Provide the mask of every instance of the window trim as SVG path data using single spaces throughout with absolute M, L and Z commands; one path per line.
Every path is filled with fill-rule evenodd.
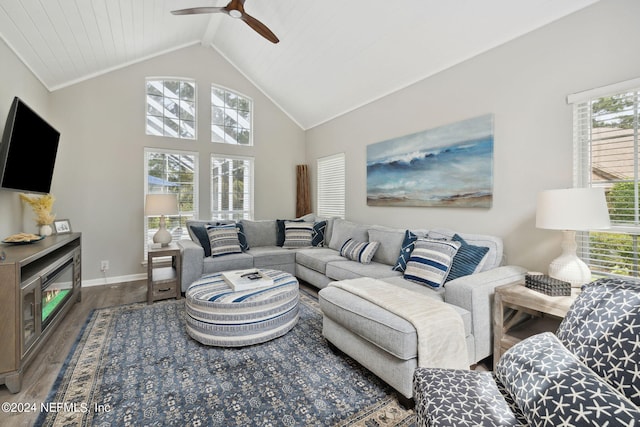
M 188 141 L 198 141 L 198 87 L 197 82 L 194 78 L 171 76 L 149 76 L 145 78 L 144 90 L 145 98 L 145 121 L 144 119 L 145 134 L 150 136 L 172 138 Z M 153 133 L 149 133 L 147 124 L 148 116 L 148 98 L 149 94 L 147 91 L 147 85 L 149 81 L 157 81 L 159 80 L 166 81 L 188 82 L 194 84 L 194 133 L 193 138 L 182 137 L 178 134 L 177 136 L 165 135 L 166 134 L 158 135 Z M 164 130 L 164 123 L 163 128 Z
M 582 188 L 615 186 L 616 183 L 629 182 L 635 183 L 637 189 L 640 182 L 638 150 L 640 134 L 637 112 L 640 101 L 640 78 L 638 78 L 572 94 L 567 97 L 567 103 L 573 107 L 573 174 L 574 187 Z M 613 97 L 633 92 L 635 98 L 636 118 L 635 127 L 629 131 L 633 139 L 635 156 L 633 160 L 634 168 L 634 177 L 626 179 L 605 179 L 593 182 L 593 166 L 592 162 L 594 134 L 592 130 L 593 114 L 592 102 L 601 98 Z M 636 190 L 635 199 L 635 224 L 612 220 L 611 229 L 576 232 L 579 255 L 597 275 L 640 278 L 640 222 L 637 215 L 639 198 Z M 631 251 L 621 253 L 623 246 L 608 247 L 606 243 L 609 239 L 625 239 L 630 239 Z M 592 251 L 592 238 L 602 246 L 598 249 L 597 245 Z
M 213 182 L 214 178 L 213 169 L 213 165 L 214 159 L 249 161 L 249 184 L 250 188 L 249 195 L 249 203 L 248 218 L 245 219 L 253 220 L 254 216 L 255 194 L 255 158 L 252 156 L 245 156 L 221 154 L 211 153 L 209 157 L 209 190 L 210 204 L 209 215 L 211 219 L 217 219 L 214 209 L 214 193 L 213 195 L 214 187 Z M 245 210 L 239 211 L 233 210 L 232 212 L 246 212 Z
M 212 83 L 210 87 L 209 95 L 210 113 L 209 127 L 210 133 L 210 141 L 215 144 L 220 144 L 243 147 L 250 147 L 254 146 L 254 100 L 250 96 L 238 91 L 221 85 Z M 214 141 L 214 133 L 213 129 L 214 125 L 213 120 L 213 116 L 214 106 L 212 98 L 214 88 L 220 90 L 231 93 L 237 96 L 245 99 L 250 102 L 249 121 L 249 140 L 248 144 L 233 143 L 224 141 Z M 239 111 L 236 108 L 235 111 Z
M 180 155 L 190 155 L 194 156 L 194 171 L 193 192 L 194 198 L 193 215 L 193 219 L 196 220 L 199 218 L 199 201 L 200 197 L 199 192 L 199 157 L 200 153 L 196 151 L 167 149 L 155 147 L 144 147 L 143 154 L 144 163 L 143 184 L 143 231 L 144 241 L 143 239 L 144 253 L 143 262 L 146 262 L 149 241 L 148 240 L 148 223 L 146 215 L 144 215 L 144 201 L 148 192 L 148 184 L 149 166 L 148 153 L 156 153 Z M 184 215 L 180 211 L 179 216 Z M 185 231 L 183 229 L 183 236 L 185 235 Z

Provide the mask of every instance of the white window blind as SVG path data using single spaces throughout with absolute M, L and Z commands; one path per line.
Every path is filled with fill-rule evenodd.
M 211 155 L 211 219 L 229 219 L 236 220 L 253 218 L 253 171 L 254 159 L 249 157 L 221 156 Z
M 323 217 L 345 217 L 345 199 L 346 191 L 345 156 L 343 152 L 335 155 L 324 157 L 317 160 L 317 215 Z
M 612 226 L 610 230 L 583 232 L 578 234 L 579 255 L 590 267 L 594 274 L 638 277 L 640 272 L 640 262 L 638 249 L 640 230 L 640 187 L 639 137 L 640 83 L 636 79 L 636 88 L 623 84 L 612 85 L 609 92 L 602 88 L 589 91 L 586 95 L 576 95 L 569 97 L 569 101 L 574 100 L 574 175 L 575 185 L 579 187 L 601 187 L 605 190 Z

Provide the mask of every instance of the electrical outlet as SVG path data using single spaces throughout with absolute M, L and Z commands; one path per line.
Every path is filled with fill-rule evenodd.
M 103 260 L 102 259 L 100 268 L 103 273 L 109 269 L 109 261 L 107 260 Z

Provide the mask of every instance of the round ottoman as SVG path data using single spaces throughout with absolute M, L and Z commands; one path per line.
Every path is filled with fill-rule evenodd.
M 234 292 L 219 273 L 205 276 L 191 284 L 186 293 L 186 323 L 187 333 L 196 340 L 206 345 L 229 347 L 240 347 L 264 342 L 282 336 L 292 329 L 298 320 L 299 287 L 296 278 L 288 273 L 276 270 L 259 270 L 273 279 L 274 285 L 270 287 Z

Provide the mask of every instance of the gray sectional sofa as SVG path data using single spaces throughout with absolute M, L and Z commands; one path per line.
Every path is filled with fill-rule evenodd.
M 408 321 L 376 305 L 336 287 L 328 286 L 330 282 L 363 277 L 375 278 L 391 284 L 400 292 L 407 290 L 417 292 L 445 302 L 455 309 L 463 320 L 470 366 L 492 354 L 492 298 L 495 287 L 523 279 L 526 270 L 515 266 L 504 266 L 502 239 L 492 236 L 458 233 L 447 229 L 412 230 L 417 235 L 446 241 L 458 236 L 470 245 L 489 248 L 482 260 L 471 274 L 448 281 L 444 287 L 437 290 L 405 279 L 402 272 L 393 269 L 398 262 L 406 235 L 406 230 L 356 223 L 340 219 L 317 218 L 311 214 L 297 220 L 319 224 L 326 220 L 326 226 L 321 231 L 324 235 L 323 246 L 291 249 L 281 247 L 282 237 L 277 220 L 259 221 L 239 221 L 249 249 L 245 252 L 206 258 L 204 249 L 191 229 L 208 223 L 201 221 L 187 222 L 192 239 L 177 242 L 182 249 L 182 291 L 202 275 L 227 270 L 253 268 L 271 268 L 286 271 L 320 289 L 319 301 L 323 314 L 323 334 L 333 345 L 353 358 L 393 387 L 407 399 L 411 399 L 413 373 L 417 365 L 417 337 L 415 329 Z M 371 261 L 364 263 L 341 256 L 340 250 L 347 239 L 362 242 L 380 242 Z

